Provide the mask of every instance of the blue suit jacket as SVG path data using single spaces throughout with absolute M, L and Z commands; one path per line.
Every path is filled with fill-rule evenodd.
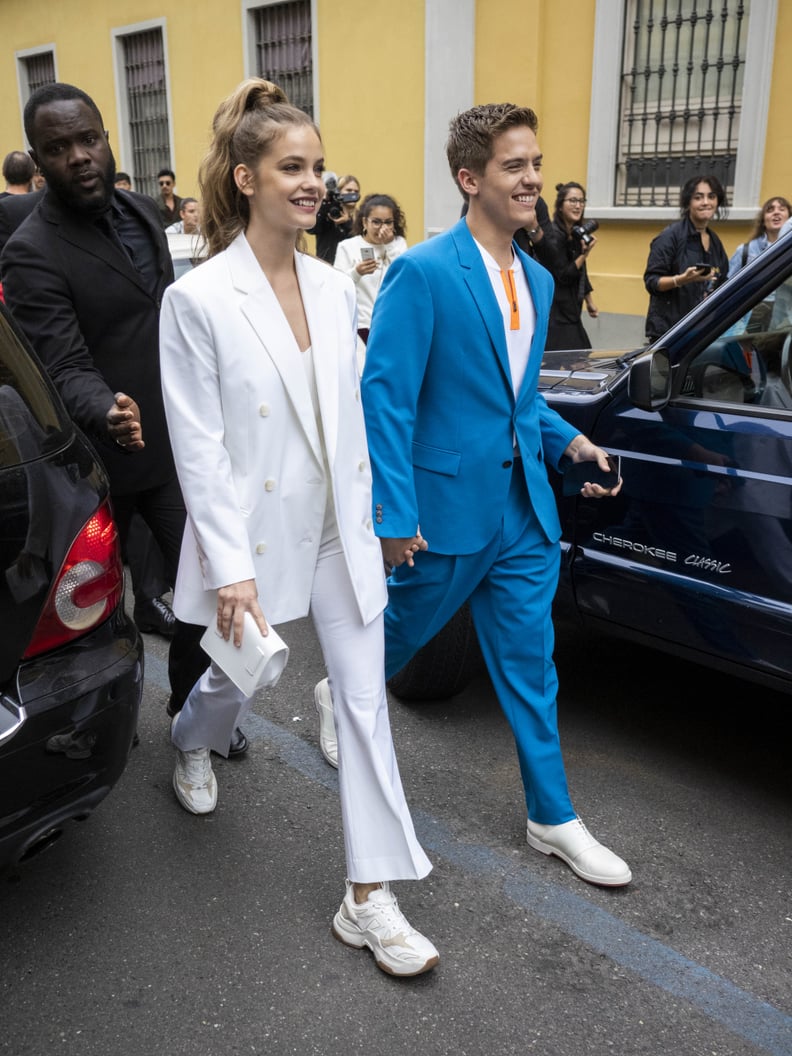
M 362 392 L 372 467 L 375 532 L 381 537 L 411 537 L 419 526 L 432 551 L 448 554 L 473 553 L 483 548 L 498 530 L 509 492 L 515 433 L 530 497 L 545 537 L 555 543 L 561 534 L 554 494 L 546 476 L 545 460 L 559 468 L 564 450 L 578 432 L 547 406 L 537 387 L 554 284 L 550 274 L 514 246 L 515 256 L 523 265 L 536 309 L 537 323 L 526 373 L 515 402 L 502 316 L 480 253 L 463 219 L 448 231 L 411 249 L 390 265 L 375 305 L 363 379 Z

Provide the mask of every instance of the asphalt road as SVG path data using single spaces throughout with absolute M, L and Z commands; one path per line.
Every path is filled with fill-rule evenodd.
M 401 907 L 441 950 L 440 967 L 416 980 L 396 980 L 376 970 L 370 955 L 334 942 L 329 925 L 342 895 L 344 870 L 336 776 L 319 755 L 311 687 L 323 672 L 312 628 L 304 621 L 279 628 L 293 653 L 278 689 L 260 698 L 246 729 L 254 744 L 244 759 L 218 762 L 219 807 L 211 817 L 193 818 L 179 807 L 171 790 L 172 754 L 167 737 L 165 642 L 148 636 L 146 689 L 140 722 L 141 740 L 119 785 L 88 822 L 72 825 L 56 846 L 0 883 L 0 1052 L 15 1056 L 224 1056 L 228 1054 L 456 1054 L 751 1056 L 792 1054 L 791 711 L 786 698 L 622 643 L 588 640 L 566 627 L 558 635 L 561 728 L 573 798 L 588 827 L 630 862 L 635 879 L 628 888 L 612 892 L 581 883 L 561 862 L 529 850 L 524 839 L 525 811 L 512 739 L 485 678 L 451 702 L 409 707 L 393 701 L 392 719 L 403 778 L 421 839 L 435 865 L 426 881 L 398 886 Z

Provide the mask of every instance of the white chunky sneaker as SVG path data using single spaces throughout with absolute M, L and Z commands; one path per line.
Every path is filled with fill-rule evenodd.
M 342 942 L 357 949 L 368 947 L 373 953 L 377 966 L 383 971 L 396 976 L 414 976 L 429 970 L 439 963 L 439 953 L 428 939 L 411 926 L 400 910 L 388 882 L 383 882 L 380 888 L 370 892 L 364 904 L 355 903 L 353 885 L 347 880 L 345 897 L 333 921 L 333 935 Z
M 326 761 L 333 767 L 338 768 L 338 748 L 333 709 L 333 703 L 328 679 L 326 678 L 316 684 L 314 691 L 314 700 L 320 723 L 319 742 L 321 752 Z
M 217 802 L 217 783 L 212 768 L 209 748 L 201 748 L 185 751 L 176 748 L 176 764 L 173 776 L 173 785 L 176 796 L 183 807 L 188 811 L 195 814 L 209 814 L 215 809 Z M 178 715 L 173 718 L 172 731 L 178 719 Z
M 593 837 L 578 817 L 564 824 L 552 826 L 539 824 L 527 819 L 527 841 L 530 846 L 547 855 L 557 855 L 581 878 L 593 884 L 605 886 L 624 886 L 632 880 L 631 870 L 625 862 Z

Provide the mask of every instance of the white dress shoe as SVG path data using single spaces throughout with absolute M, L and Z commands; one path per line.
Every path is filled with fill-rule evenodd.
M 563 860 L 581 878 L 593 884 L 608 886 L 624 886 L 632 880 L 631 870 L 625 862 L 593 837 L 579 817 L 560 825 L 543 825 L 527 820 L 527 841 L 530 846 L 547 855 L 555 855 Z
M 319 742 L 321 752 L 327 763 L 335 768 L 338 768 L 338 751 L 337 738 L 333 710 L 333 703 L 328 679 L 326 678 L 316 684 L 314 692 L 315 704 L 320 723 Z

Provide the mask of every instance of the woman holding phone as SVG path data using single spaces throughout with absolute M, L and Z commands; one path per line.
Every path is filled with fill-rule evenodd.
M 695 175 L 686 182 L 680 192 L 680 220 L 668 227 L 652 240 L 644 277 L 645 287 L 650 296 L 646 325 L 647 342 L 654 342 L 728 277 L 729 267 L 728 257 L 718 236 L 709 226 L 712 219 L 723 217 L 726 197 L 722 183 L 714 175 Z
M 358 309 L 358 360 L 361 374 L 374 304 L 386 271 L 392 261 L 407 250 L 405 217 L 397 202 L 390 195 L 372 194 L 364 199 L 355 218 L 352 237 L 339 243 L 334 266 L 352 278 L 355 285 Z
M 416 838 L 400 780 L 389 725 L 384 676 L 383 612 L 387 598 L 380 547 L 371 523 L 371 478 L 355 360 L 354 289 L 347 278 L 296 247 L 313 223 L 323 196 L 323 149 L 318 129 L 306 113 L 290 105 L 278 86 L 255 77 L 242 83 L 220 106 L 213 121 L 213 140 L 199 175 L 209 259 L 166 290 L 161 317 L 162 380 L 174 455 L 188 513 L 173 609 L 186 623 L 215 625 L 224 638 L 240 646 L 246 614 L 266 636 L 269 627 L 311 614 L 333 686 L 339 751 L 339 783 L 348 877 L 345 897 L 332 923 L 335 937 L 356 948 L 370 947 L 380 969 L 395 975 L 415 975 L 432 968 L 440 958 L 431 942 L 411 927 L 399 909 L 389 881 L 424 877 L 432 868 Z M 171 729 L 177 759 L 173 785 L 180 803 L 191 813 L 211 813 L 218 797 L 209 750 L 226 755 L 233 730 L 248 708 L 246 697 L 214 662 L 195 684 Z M 425 543 L 418 537 L 404 548 L 407 562 Z

